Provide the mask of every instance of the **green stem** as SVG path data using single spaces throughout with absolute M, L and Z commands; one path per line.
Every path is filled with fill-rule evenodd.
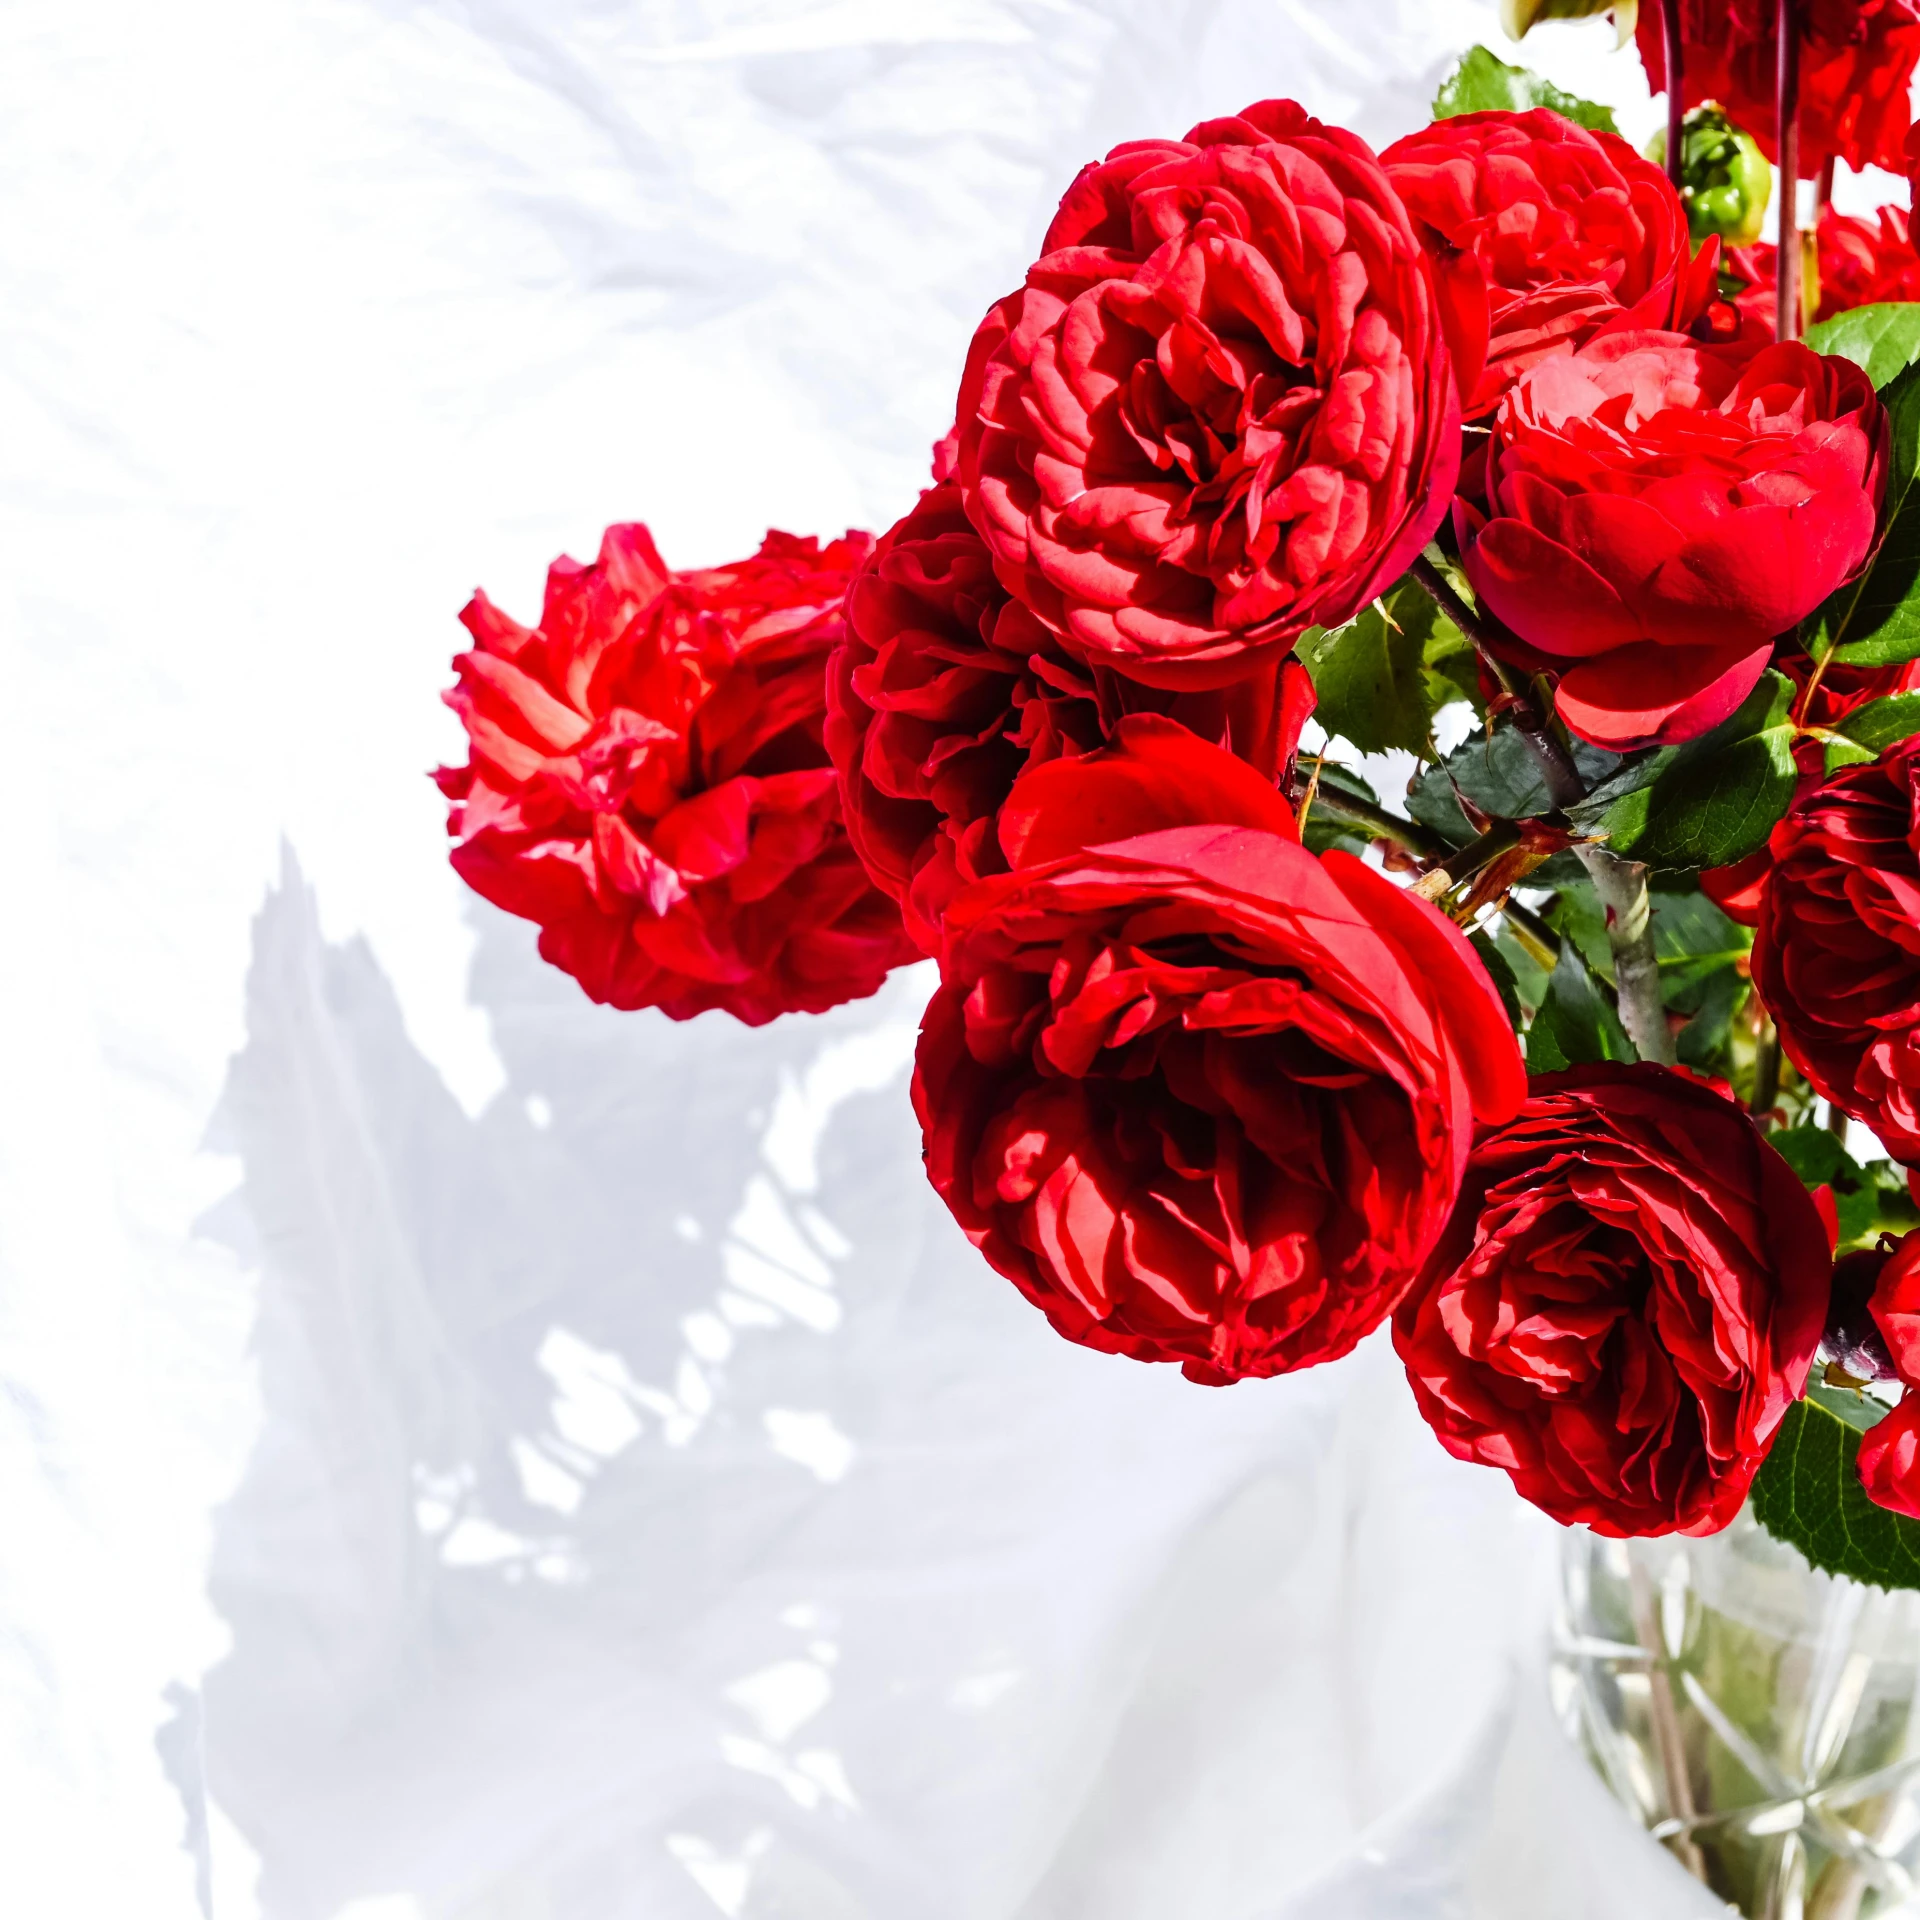
M 1608 937 L 1613 956 L 1620 1018 L 1641 1059 L 1672 1067 L 1677 1061 L 1674 1036 L 1667 1020 L 1652 931 L 1648 870 L 1643 863 L 1627 860 L 1590 844 L 1576 849 L 1605 911 Z
M 1541 773 L 1553 808 L 1562 810 L 1585 797 L 1587 786 L 1564 742 L 1559 738 L 1527 682 L 1513 673 L 1496 650 L 1496 623 L 1469 605 L 1434 564 L 1423 555 L 1414 560 L 1408 573 L 1473 645 L 1507 697 L 1513 722 Z
M 1420 859 L 1450 858 L 1458 850 L 1443 836 L 1419 823 L 1394 814 L 1379 805 L 1348 793 L 1323 778 L 1313 796 L 1313 808 L 1361 828 L 1374 838 L 1387 840 Z

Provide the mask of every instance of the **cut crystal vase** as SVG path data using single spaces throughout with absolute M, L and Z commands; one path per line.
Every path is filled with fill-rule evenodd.
M 1724 1533 L 1700 1539 L 1606 1540 L 1579 1528 L 1567 1534 L 1553 1667 L 1556 1709 L 1616 1795 L 1678 1861 L 1742 1914 L 1770 1920 L 1870 1920 L 1870 1916 L 1920 1915 L 1920 1592 L 1890 1592 L 1814 1571 L 1798 1553 L 1765 1533 L 1747 1510 Z

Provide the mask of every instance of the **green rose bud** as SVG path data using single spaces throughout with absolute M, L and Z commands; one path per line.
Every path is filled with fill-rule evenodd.
M 1718 107 L 1703 104 L 1687 114 L 1683 123 L 1681 194 L 1695 245 L 1716 234 L 1733 246 L 1750 246 L 1762 236 L 1772 188 L 1770 167 L 1752 137 L 1734 126 Z M 1645 156 L 1656 165 L 1666 165 L 1666 137 L 1663 130 L 1649 143 Z
M 1539 21 L 1551 19 L 1578 19 L 1610 14 L 1615 26 L 1618 46 L 1624 47 L 1634 35 L 1638 10 L 1638 0 L 1501 0 L 1502 24 L 1508 36 L 1517 42 Z

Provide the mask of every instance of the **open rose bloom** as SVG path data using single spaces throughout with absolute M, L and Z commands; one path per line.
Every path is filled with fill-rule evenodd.
M 1097 662 L 1076 658 L 998 583 L 987 547 L 964 516 L 957 485 L 936 485 L 877 545 L 847 593 L 845 635 L 828 672 L 826 741 L 840 770 L 847 830 L 875 882 L 900 902 L 907 927 L 926 952 L 938 954 L 943 909 L 966 882 L 1007 869 L 997 821 L 1016 778 L 1028 768 L 1090 752 L 1106 743 L 1130 713 L 1164 714 L 1237 755 L 1271 782 L 1282 779 L 1313 701 L 1312 685 L 1299 661 L 1268 656 L 1227 687 L 1180 692 L 1145 686 Z
M 1177 1361 L 1194 1380 L 1224 1382 L 1333 1359 L 1379 1325 L 1412 1278 L 1451 1210 L 1476 1125 L 1509 1114 L 1521 1095 L 1520 1060 L 1499 1001 L 1472 950 L 1444 918 L 1343 853 L 1317 860 L 1296 842 L 1289 813 L 1240 763 L 1162 720 L 1124 722 L 1115 749 L 1036 770 L 1015 789 L 1014 870 L 971 887 L 949 907 L 942 981 L 923 1028 L 914 1086 L 933 1184 L 971 1239 L 1072 1340 L 1139 1359 Z
M 1375 156 L 1352 134 L 1317 122 L 1291 102 L 1266 102 L 1193 129 L 1184 141 L 1134 141 L 1084 169 L 1064 198 L 1023 288 L 990 311 L 973 342 L 956 415 L 958 474 L 967 510 L 1009 591 L 1079 656 L 1156 685 L 1195 686 L 1228 683 L 1314 625 L 1339 625 L 1396 580 L 1442 518 L 1459 462 L 1458 409 L 1430 273 L 1406 213 Z
M 873 887 L 847 840 L 824 742 L 824 663 L 840 635 L 840 600 L 868 541 L 857 535 L 829 546 L 774 533 L 751 561 L 677 576 L 663 565 L 644 526 L 609 528 L 596 565 L 555 564 L 539 628 L 521 627 L 478 594 L 462 616 L 476 644 L 455 662 L 461 681 L 449 698 L 473 744 L 469 764 L 438 776 L 450 801 L 455 867 L 484 898 L 540 924 L 542 955 L 576 977 L 592 998 L 627 1009 L 656 1005 L 676 1018 L 720 1007 L 755 1025 L 786 1011 L 817 1011 L 875 992 L 888 970 L 913 954 L 892 901 Z
M 1395 1321 L 1396 1342 L 1425 1415 L 1450 1452 L 1505 1469 L 1524 1496 L 1560 1520 L 1623 1536 L 1718 1530 L 1738 1511 L 1775 1429 L 1803 1388 L 1826 1317 L 1831 1261 L 1825 1229 L 1805 1188 L 1740 1108 L 1718 1091 L 1644 1063 L 1586 1067 L 1537 1078 L 1519 1116 L 1482 1137 L 1470 1163 L 1459 1211 Z
M 1771 836 L 1772 871 L 1760 909 L 1753 963 L 1757 983 L 1779 1028 L 1783 1047 L 1814 1087 L 1843 1111 L 1870 1125 L 1903 1160 L 1920 1163 L 1920 739 L 1900 742 L 1869 764 L 1844 768 L 1799 799 Z
M 1614 135 L 1586 130 L 1548 110 L 1462 114 L 1407 137 L 1386 150 L 1382 162 L 1428 247 L 1469 418 L 1490 414 L 1517 379 L 1542 360 L 1576 349 L 1604 332 L 1652 328 L 1687 332 L 1717 295 L 1717 244 L 1692 253 L 1685 213 L 1664 174 Z
M 1542 364 L 1508 396 L 1494 422 L 1486 455 L 1484 505 L 1463 498 L 1455 509 L 1464 566 L 1478 596 L 1521 644 L 1507 649 L 1514 664 L 1558 673 L 1558 713 L 1580 738 L 1615 750 L 1694 739 L 1730 716 L 1764 671 L 1775 643 L 1860 569 L 1874 544 L 1887 467 L 1886 415 L 1861 369 L 1788 342 L 1750 355 L 1667 333 L 1621 332 Z

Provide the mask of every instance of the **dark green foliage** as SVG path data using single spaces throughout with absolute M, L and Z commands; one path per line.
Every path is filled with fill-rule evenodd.
M 1913 485 L 1920 472 L 1920 367 L 1906 365 L 1882 391 L 1890 425 L 1892 457 L 1882 515 L 1882 540 L 1863 576 L 1834 593 L 1802 628 L 1802 643 L 1817 659 L 1830 652 L 1841 663 L 1872 666 L 1898 663 L 1920 656 L 1920 490 Z
M 1651 779 L 1596 812 L 1591 800 L 1580 809 L 1582 819 L 1604 831 L 1612 850 L 1659 869 L 1684 870 L 1728 865 L 1759 849 L 1792 800 L 1796 778 L 1791 714 L 1794 686 L 1784 674 L 1770 669 L 1732 718 L 1700 739 L 1662 755 Z
M 1553 1072 L 1567 1066 L 1605 1060 L 1633 1062 L 1637 1057 L 1610 998 L 1596 985 L 1574 942 L 1566 942 L 1548 981 L 1547 992 L 1527 1034 L 1526 1060 L 1529 1073 Z
M 1856 1394 L 1836 1394 L 1818 1388 L 1788 1410 L 1751 1490 L 1754 1515 L 1767 1532 L 1798 1549 L 1814 1567 L 1884 1588 L 1920 1588 L 1920 1524 L 1882 1509 L 1869 1499 L 1859 1481 L 1857 1462 L 1861 1430 L 1877 1416 L 1878 1404 Z

